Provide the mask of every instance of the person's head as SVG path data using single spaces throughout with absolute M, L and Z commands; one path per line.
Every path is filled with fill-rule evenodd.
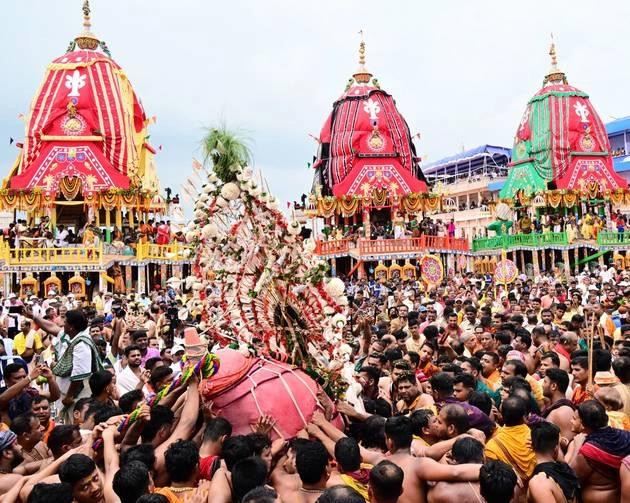
M 456 375 L 453 379 L 453 395 L 458 401 L 463 402 L 467 401 L 470 394 L 475 390 L 476 386 L 476 382 L 474 377 L 469 373 L 463 372 Z
M 11 470 L 20 465 L 23 461 L 23 457 L 17 443 L 17 435 L 12 431 L 7 430 L 0 432 L 0 466 L 1 464 L 6 471 Z
M 560 360 L 558 354 L 554 352 L 546 352 L 541 355 L 540 362 L 540 367 L 539 367 L 541 375 L 545 376 L 547 369 L 552 368 L 559 368 L 560 364 Z
M 97 401 L 91 397 L 84 397 L 77 400 L 73 409 L 72 418 L 73 424 L 79 426 L 84 423 L 88 409 L 93 402 Z
M 251 441 L 249 437 L 245 435 L 237 435 L 235 436 L 231 436 L 225 439 L 222 446 L 221 455 L 222 459 L 225 461 L 228 472 L 232 468 L 237 461 L 254 455 L 254 449 Z
M 514 495 L 514 490 L 517 483 L 517 476 L 511 466 L 501 461 L 495 460 L 489 460 L 480 467 L 479 477 L 480 493 L 487 503 L 509 503 L 512 499 Z
M 31 412 L 37 416 L 39 420 L 42 427 L 47 428 L 51 417 L 51 410 L 50 403 L 47 397 L 40 395 L 38 395 L 32 398 L 31 405 Z
M 360 437 L 362 446 L 367 449 L 377 449 L 385 452 L 388 450 L 386 442 L 385 429 L 386 419 L 378 415 L 372 415 L 363 422 Z
M 414 372 L 408 371 L 400 375 L 397 382 L 397 388 L 399 397 L 407 404 L 413 402 L 420 392 L 417 385 L 417 381 Z
M 359 446 L 356 440 L 350 437 L 345 437 L 340 439 L 335 443 L 334 456 L 342 472 L 353 472 L 359 470 L 361 462 L 361 456 Z
M 356 490 L 349 486 L 344 484 L 339 484 L 327 488 L 317 500 L 317 503 L 365 503 L 365 499 Z
M 85 315 L 82 310 L 73 309 L 66 311 L 64 319 L 64 332 L 71 338 L 82 332 L 88 328 L 88 321 Z M 61 314 L 61 308 L 60 311 Z
M 430 362 L 435 352 L 435 348 L 430 342 L 426 341 L 422 346 L 419 353 L 420 360 L 420 364 L 423 366 Z
M 495 340 L 490 332 L 483 332 L 482 334 L 477 336 L 479 343 L 484 351 L 494 351 L 495 345 Z
M 456 464 L 475 463 L 483 464 L 485 460 L 484 451 L 485 447 L 483 443 L 476 439 L 471 437 L 464 437 L 456 440 L 451 449 L 451 458 Z
M 311 442 L 301 445 L 297 451 L 296 460 L 296 464 L 297 472 L 303 484 L 310 485 L 314 485 L 320 483 L 325 483 L 329 476 L 328 455 L 326 449 L 322 443 L 318 441 L 311 441 Z
M 577 349 L 578 349 L 578 337 L 576 333 L 572 331 L 565 331 L 559 338 L 559 344 L 569 353 L 571 353 Z
M 448 373 L 444 372 L 440 372 L 435 374 L 430 378 L 430 382 L 434 400 L 439 401 L 444 400 L 444 399 L 453 395 L 453 378 Z
M 138 461 L 143 463 L 151 471 L 153 471 L 155 466 L 155 449 L 149 442 L 132 446 L 128 449 L 123 451 L 120 456 L 120 467 L 122 467 L 133 461 Z
M 276 491 L 266 486 L 260 486 L 251 490 L 246 494 L 242 497 L 242 503 L 276 503 L 278 496 Z
M 532 343 L 531 337 L 527 331 L 518 331 L 513 341 L 512 345 L 516 351 L 524 352 L 528 351 Z
M 203 435 L 203 442 L 216 444 L 222 447 L 225 440 L 231 436 L 232 432 L 232 424 L 223 417 L 213 417 L 206 422 Z
M 565 394 L 569 384 L 569 376 L 567 372 L 561 369 L 552 367 L 547 369 L 545 376 L 542 382 L 543 395 L 548 398 L 558 397 L 562 398 Z
M 549 456 L 556 460 L 558 454 L 560 435 L 560 428 L 556 425 L 546 421 L 541 421 L 530 426 L 531 434 L 531 442 L 533 451 L 537 454 Z
M 174 423 L 174 414 L 170 408 L 159 405 L 155 405 L 151 410 L 151 415 L 150 419 L 146 424 L 142 431 L 141 436 L 143 442 L 151 442 L 158 446 L 169 437 Z
M 366 366 L 371 366 L 377 368 L 380 373 L 387 362 L 387 357 L 382 353 L 371 353 L 368 357 L 366 361 Z
M 11 387 L 24 379 L 28 379 L 28 375 L 25 369 L 21 364 L 17 363 L 11 363 L 6 366 L 4 370 L 4 376 L 5 382 L 7 387 Z
M 575 383 L 580 384 L 584 387 L 588 381 L 589 371 L 588 358 L 585 356 L 579 356 L 572 359 L 571 362 L 571 370 Z
M 149 468 L 145 464 L 140 461 L 130 461 L 115 473 L 112 483 L 113 489 L 120 499 L 120 503 L 134 503 L 143 495 L 151 492 L 153 484 Z
M 403 374 L 411 371 L 411 367 L 410 367 L 409 363 L 403 360 L 398 360 L 392 363 L 391 378 L 393 383 L 397 382 L 399 377 Z
M 370 474 L 368 488 L 371 503 L 391 503 L 396 502 L 402 493 L 403 489 L 404 472 L 399 466 L 387 460 L 383 460 L 377 464 L 371 469 Z
M 508 427 L 512 426 L 516 426 L 524 423 L 527 412 L 527 402 L 519 396 L 510 396 L 501 402 L 501 409 L 504 425 Z
M 146 330 L 136 330 L 131 333 L 131 338 L 133 345 L 137 346 L 143 351 L 147 349 L 148 343 L 148 338 Z
M 140 367 L 142 358 L 141 348 L 137 345 L 133 344 L 128 346 L 124 349 L 124 354 L 127 360 L 129 367 L 133 369 Z
M 476 381 L 483 369 L 481 362 L 477 357 L 471 357 L 466 359 L 462 362 L 461 367 L 463 373 L 467 373 L 472 375 Z
M 615 359 L 612 364 L 612 367 L 615 374 L 620 381 L 625 384 L 630 384 L 630 357 L 626 356 L 622 356 Z
M 522 360 L 511 359 L 504 362 L 500 372 L 502 381 L 506 379 L 507 377 L 518 376 L 525 378 L 528 375 L 527 368 Z
M 387 446 L 390 451 L 404 450 L 410 448 L 413 436 L 411 422 L 408 416 L 395 416 L 387 419 L 385 425 L 385 433 Z
M 93 397 L 101 397 L 102 395 L 113 396 L 115 393 L 114 375 L 110 372 L 106 370 L 102 370 L 92 374 L 89 379 L 89 385 Z
M 17 441 L 24 450 L 31 450 L 42 438 L 42 429 L 38 417 L 32 413 L 24 413 L 14 418 L 11 424 L 11 429 L 17 436 Z
M 470 429 L 470 421 L 465 409 L 461 406 L 457 404 L 447 404 L 441 408 L 437 418 L 439 438 L 443 440 L 456 437 L 457 436 L 464 433 Z
M 413 435 L 417 435 L 425 439 L 439 440 L 439 428 L 437 418 L 430 409 L 418 409 L 411 413 L 410 417 Z
M 32 489 L 27 499 L 26 503 L 48 503 L 52 502 L 57 503 L 71 503 L 74 501 L 72 487 L 66 483 L 50 483 L 50 484 L 41 482 L 35 485 Z
M 120 396 L 119 401 L 119 406 L 124 414 L 129 414 L 137 408 L 138 404 L 144 400 L 144 393 L 140 390 L 134 389 Z
M 149 381 L 151 385 L 156 392 L 162 389 L 163 387 L 168 386 L 172 383 L 173 377 L 173 371 L 171 367 L 167 366 L 159 366 L 151 372 Z
M 578 413 L 583 429 L 587 434 L 600 429 L 606 427 L 608 423 L 608 417 L 604 405 L 600 402 L 596 400 L 587 400 L 578 406 Z
M 244 496 L 251 490 L 257 487 L 265 484 L 268 472 L 268 464 L 259 457 L 255 456 L 239 460 L 232 468 L 231 472 L 232 490 L 233 501 L 237 502 L 241 502 Z
M 61 424 L 63 425 L 56 425 L 49 434 L 47 441 L 47 445 L 54 457 L 56 460 L 68 451 L 81 445 L 82 439 L 78 426 L 73 424 L 69 425 Z
M 99 472 L 93 460 L 87 456 L 82 454 L 72 454 L 60 467 L 58 473 L 60 481 L 71 486 L 74 499 L 77 503 L 101 503 L 103 499 L 103 485 L 99 475 Z
M 480 360 L 483 370 L 483 374 L 487 376 L 493 373 L 497 368 L 499 364 L 500 359 L 498 354 L 494 352 L 485 352 Z
M 199 449 L 194 441 L 186 440 L 178 440 L 169 446 L 165 454 L 165 464 L 166 470 L 172 482 L 185 482 L 194 481 L 197 477 L 199 461 Z

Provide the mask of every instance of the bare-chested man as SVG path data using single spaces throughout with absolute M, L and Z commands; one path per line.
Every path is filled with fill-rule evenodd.
M 561 455 L 559 447 L 560 435 L 560 428 L 549 422 L 541 422 L 531 426 L 531 435 L 532 447 L 536 455 L 537 463 L 529 483 L 528 503 L 574 503 L 579 493 L 579 482 L 575 473 L 569 465 L 561 461 Z
M 566 398 L 566 393 L 569 383 L 569 376 L 567 372 L 558 368 L 551 367 L 546 369 L 545 376 L 542 382 L 543 395 L 548 399 L 550 403 L 548 407 L 543 411 L 542 416 L 550 422 L 558 426 L 561 431 L 561 436 L 567 441 L 561 441 L 565 451 L 568 444 L 573 438 L 575 434 L 572 430 L 572 421 L 575 408 L 572 402 Z
M 403 491 L 397 503 L 423 503 L 427 501 L 427 494 L 426 481 L 474 481 L 478 480 L 480 464 L 451 465 L 441 464 L 431 459 L 425 457 L 419 458 L 413 457 L 410 452 L 411 443 L 413 439 L 411 421 L 407 416 L 397 416 L 388 419 L 385 426 L 386 440 L 390 454 L 387 459 L 401 468 L 404 472 Z M 364 461 L 374 464 L 382 460 L 384 456 L 363 450 L 362 455 Z
M 582 499 L 584 503 L 593 503 L 619 501 L 621 495 L 620 490 L 619 471 L 623 458 L 630 453 L 630 432 L 612 428 L 607 426 L 608 420 L 604 406 L 600 402 L 593 400 L 587 400 L 578 406 L 576 413 L 575 422 L 580 423 L 584 433 L 576 435 L 567 455 L 569 464 L 575 471 L 582 486 Z

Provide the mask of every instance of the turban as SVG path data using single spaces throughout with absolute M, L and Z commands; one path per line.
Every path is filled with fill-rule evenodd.
M 17 436 L 13 431 L 8 430 L 0 432 L 0 452 L 5 450 L 12 445 L 16 441 Z

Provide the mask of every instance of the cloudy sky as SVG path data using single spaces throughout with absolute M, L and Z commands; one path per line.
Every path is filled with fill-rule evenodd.
M 357 65 L 358 32 L 363 29 L 367 46 L 367 66 L 386 90 L 394 96 L 413 133 L 421 132 L 418 150 L 428 162 L 484 143 L 511 146 L 513 133 L 527 101 L 538 89 L 549 66 L 549 33 L 554 32 L 560 66 L 567 74 L 570 83 L 589 93 L 604 122 L 630 114 L 628 48 L 629 1 L 625 0 L 598 2 L 578 0 L 483 1 L 363 0 L 276 1 L 128 0 L 92 0 L 93 31 L 109 45 L 113 57 L 125 70 L 149 114 L 158 116 L 151 133 L 152 144 L 163 146 L 157 161 L 162 184 L 178 190 L 183 178 L 191 172 L 191 157 L 200 156 L 199 143 L 206 127 L 225 121 L 229 128 L 240 130 L 250 139 L 257 167 L 262 168 L 274 193 L 284 200 L 295 199 L 310 188 L 312 175 L 307 166 L 317 148 L 308 133 L 317 135 L 328 113 Z M 0 82 L 0 171 L 5 177 L 17 153 L 8 138 L 23 139 L 24 123 L 16 119 L 18 113 L 26 114 L 33 94 L 39 85 L 47 64 L 62 53 L 81 28 L 81 0 L 24 0 L 4 3 L 0 26 L 3 72 Z

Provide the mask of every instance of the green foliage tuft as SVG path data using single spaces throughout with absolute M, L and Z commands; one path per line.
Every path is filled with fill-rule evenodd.
M 205 157 L 204 162 L 211 161 L 216 175 L 225 183 L 235 181 L 237 172 L 252 161 L 252 154 L 246 140 L 234 132 L 228 131 L 224 124 L 218 127 L 208 128 L 207 133 L 202 140 L 202 147 Z

